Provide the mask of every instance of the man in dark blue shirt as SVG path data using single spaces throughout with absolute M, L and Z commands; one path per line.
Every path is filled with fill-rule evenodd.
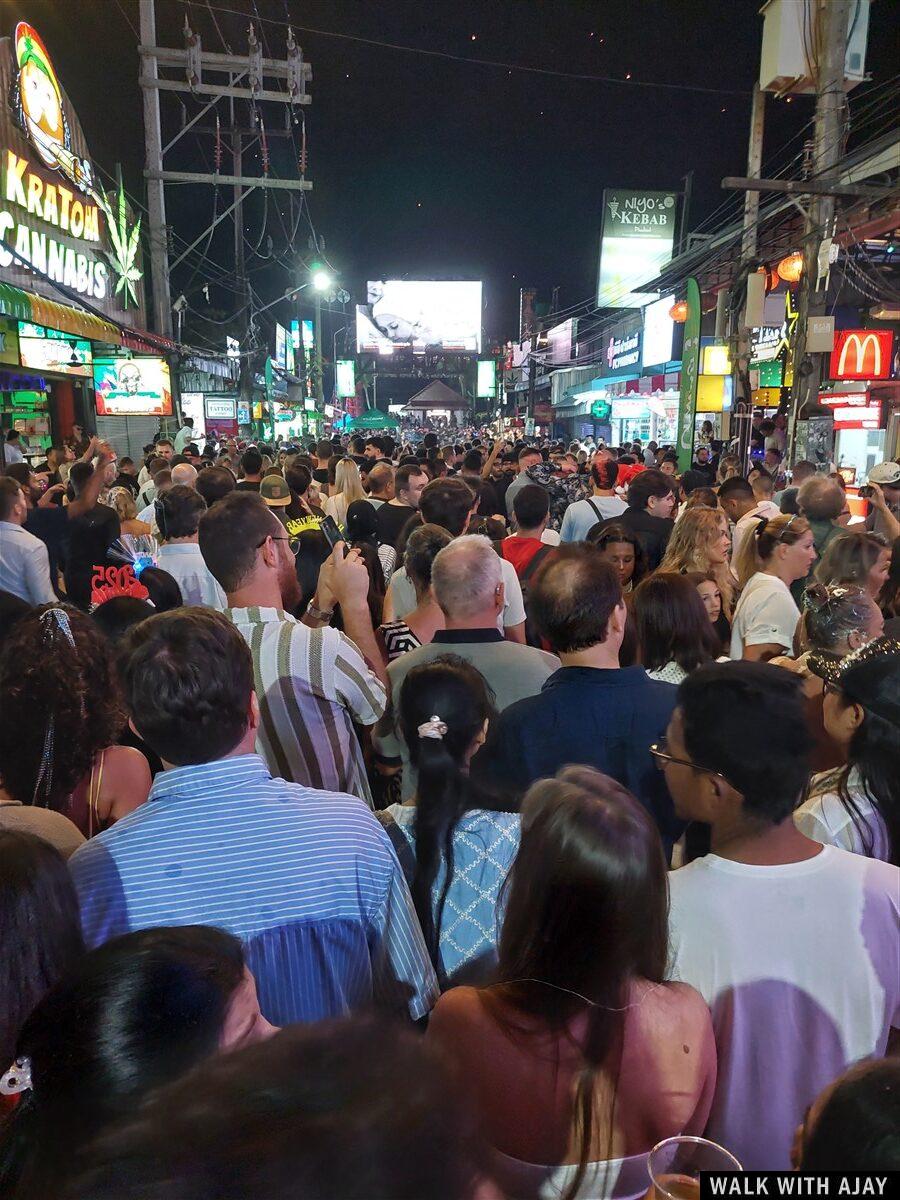
M 588 544 L 561 547 L 552 568 L 539 575 L 530 596 L 531 614 L 563 665 L 544 684 L 540 693 L 512 704 L 492 722 L 486 744 L 472 762 L 472 773 L 501 791 L 520 796 L 536 780 L 551 776 L 568 763 L 594 766 L 630 789 L 655 818 L 668 853 L 680 830 L 665 783 L 649 752 L 649 746 L 663 737 L 676 701 L 676 687 L 649 679 L 642 666 L 619 667 L 619 652 L 625 628 L 626 612 L 617 575 Z

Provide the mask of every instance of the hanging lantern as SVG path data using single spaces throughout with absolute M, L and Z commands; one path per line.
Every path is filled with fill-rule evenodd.
M 796 252 L 787 256 L 780 261 L 777 266 L 777 273 L 780 278 L 786 282 L 791 283 L 795 283 L 799 281 L 803 272 L 804 259 L 802 253 Z
M 685 300 L 681 300 L 672 305 L 669 311 L 669 316 L 674 322 L 683 323 L 687 320 L 688 314 L 688 305 Z

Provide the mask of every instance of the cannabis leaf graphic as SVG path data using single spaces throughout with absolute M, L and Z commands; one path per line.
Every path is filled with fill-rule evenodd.
M 118 194 L 117 211 L 115 217 L 106 197 L 98 197 L 102 209 L 107 219 L 109 234 L 113 247 L 113 252 L 105 251 L 114 271 L 119 277 L 115 290 L 116 294 L 124 293 L 124 304 L 137 306 L 138 302 L 135 284 L 141 279 L 143 274 L 136 266 L 141 222 L 140 216 L 129 233 L 128 226 L 128 217 L 124 188 L 120 185 Z

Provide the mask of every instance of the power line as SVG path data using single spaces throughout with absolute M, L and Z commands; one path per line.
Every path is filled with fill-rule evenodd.
M 256 15 L 261 25 L 265 23 L 286 29 L 290 27 L 305 33 L 347 41 L 393 51 L 414 54 L 472 65 L 560 78 L 576 81 L 640 87 L 708 94 L 742 96 L 749 100 L 749 92 L 743 89 L 717 88 L 659 81 L 649 81 L 602 75 L 567 72 L 544 67 L 538 67 L 486 59 L 473 58 L 430 49 L 389 42 L 302 25 L 270 17 Z M 219 5 L 213 5 L 207 0 L 207 7 L 218 12 L 248 18 L 252 15 L 244 11 Z M 188 4 L 190 0 L 174 0 L 182 4 Z

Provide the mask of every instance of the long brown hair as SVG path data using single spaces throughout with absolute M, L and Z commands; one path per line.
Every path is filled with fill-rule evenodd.
M 567 1200 L 576 1195 L 586 1172 L 594 1130 L 601 1124 L 595 1095 L 598 1076 L 605 1067 L 615 1084 L 607 1117 L 611 1138 L 630 987 L 638 978 L 660 984 L 666 979 L 668 944 L 668 885 L 665 859 L 657 828 L 642 805 L 614 780 L 589 767 L 566 767 L 555 778 L 534 783 L 523 800 L 521 845 L 505 886 L 506 913 L 499 941 L 498 983 L 482 993 L 489 1011 L 512 1039 L 528 1038 L 537 1020 L 539 1032 L 562 1033 L 575 1017 L 587 1012 L 588 1022 L 573 1104 L 579 1147 L 578 1171 L 567 1192 Z M 509 1018 L 509 1009 L 527 1019 L 524 1023 Z
M 728 562 L 713 564 L 710 557 L 710 548 L 721 537 L 723 524 L 727 528 L 727 518 L 722 510 L 695 505 L 686 509 L 675 525 L 659 569 L 666 573 L 682 573 L 697 571 L 714 574 L 722 597 L 723 610 L 729 617 L 733 608 L 734 588 Z

